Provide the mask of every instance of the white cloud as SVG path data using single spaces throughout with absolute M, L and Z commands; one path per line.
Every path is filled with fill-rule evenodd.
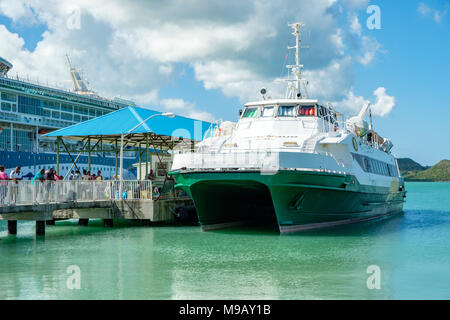
M 370 64 L 373 60 L 378 52 L 380 52 L 381 46 L 381 44 L 374 38 L 363 36 L 362 38 L 362 42 L 361 46 L 364 52 L 363 56 L 358 56 L 357 59 L 361 64 L 366 65 Z
M 367 8 L 369 1 L 370 0 L 342 0 L 342 1 L 344 4 L 345 5 L 351 9 L 355 10 L 356 9 L 363 9 Z
M 354 14 L 350 16 L 350 32 L 358 36 L 361 36 L 362 31 L 362 27 L 356 14 Z
M 153 105 L 158 103 L 158 91 L 156 90 L 150 90 L 149 92 L 141 94 L 134 95 L 130 97 L 126 97 L 129 98 L 131 98 L 136 104 L 141 105 L 148 105 L 152 104 Z
M 201 110 L 197 110 L 194 103 L 188 102 L 179 98 L 174 99 L 162 99 L 159 103 L 165 110 L 171 112 L 191 118 L 212 122 L 215 122 L 215 118 L 211 113 Z
M 450 7 L 450 3 L 446 3 L 445 8 L 441 11 L 431 8 L 425 4 L 424 3 L 420 3 L 417 10 L 422 16 L 432 18 L 435 22 L 441 24 L 442 20 L 447 14 Z
M 156 1 L 102 0 L 0 0 L 0 13 L 16 20 L 36 20 L 49 27 L 33 51 L 27 51 L 21 38 L 0 25 L 0 41 L 9 45 L 0 47 L 0 55 L 14 63 L 14 71 L 45 81 L 47 77 L 50 83 L 70 79 L 64 60 L 65 53 L 70 53 L 73 62 L 83 68 L 86 76 L 94 84 L 93 89 L 107 96 L 119 96 L 133 99 L 141 105 L 161 103 L 163 107 L 176 106 L 177 99 L 159 101 L 158 91 L 172 81 L 178 71 L 187 65 L 193 68 L 195 79 L 203 83 L 204 88 L 221 90 L 226 96 L 239 98 L 241 102 L 260 98 L 259 89 L 266 86 L 270 96 L 284 96 L 285 83 L 277 81 L 288 44 L 293 44 L 287 23 L 300 20 L 308 23 L 304 39 L 311 48 L 304 51 L 305 76 L 310 80 L 309 93 L 327 101 L 341 101 L 349 95 L 354 82 L 353 65 L 355 61 L 364 64 L 372 62 L 381 45 L 374 39 L 363 36 L 355 10 L 364 10 L 367 5 L 367 0 L 346 0 L 340 3 L 334 0 L 316 0 L 313 5 L 308 1 L 252 1 L 230 0 L 226 1 L 174 0 L 167 2 Z M 183 101 L 186 114 L 212 119 L 211 113 L 197 110 L 196 104 Z M 78 8 L 81 13 L 81 29 L 67 29 L 67 20 Z M 349 9 L 353 18 L 349 27 L 339 24 L 339 13 L 343 6 Z M 347 32 L 356 35 L 353 46 L 347 46 Z
M 386 88 L 382 87 L 380 87 L 373 92 L 376 97 L 375 105 L 374 103 L 371 107 L 372 110 L 374 115 L 384 116 L 390 113 L 395 105 L 395 98 L 392 96 L 387 95 L 386 90 Z
M 30 22 L 30 20 L 34 21 L 34 16 L 31 9 L 29 4 L 25 2 L 19 1 L 3 1 L 1 2 L 0 3 L 0 13 L 9 17 L 15 22 L 19 21 L 23 18 L 28 18 Z
M 395 97 L 389 96 L 386 92 L 386 88 L 382 87 L 378 87 L 373 93 L 375 100 L 376 101 L 371 103 L 371 108 L 373 115 L 381 116 L 385 116 L 391 112 L 395 105 Z M 346 92 L 346 96 L 340 101 L 336 101 L 331 104 L 339 110 L 344 110 L 352 114 L 357 114 L 365 104 L 371 102 L 371 101 L 361 96 L 356 96 L 353 91 L 353 88 L 351 88 Z

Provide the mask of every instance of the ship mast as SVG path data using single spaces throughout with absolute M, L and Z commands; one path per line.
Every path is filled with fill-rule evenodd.
M 287 99 L 301 99 L 307 97 L 305 87 L 305 94 L 302 95 L 301 84 L 304 79 L 302 79 L 302 70 L 304 66 L 301 64 L 300 57 L 300 50 L 305 47 L 301 47 L 301 34 L 302 28 L 306 26 L 306 25 L 300 22 L 288 25 L 293 29 L 293 34 L 296 38 L 296 42 L 295 46 L 291 47 L 288 46 L 288 50 L 295 49 L 295 65 L 287 65 L 286 67 L 291 70 L 295 77 L 295 79 L 288 79 L 289 84 L 288 85 L 286 96 Z
M 85 79 L 83 79 L 81 70 L 76 69 L 72 64 L 68 54 L 66 54 L 66 58 L 69 68 L 69 70 L 73 84 L 74 88 L 74 92 L 85 95 L 95 95 L 95 92 L 89 90 L 88 85 Z

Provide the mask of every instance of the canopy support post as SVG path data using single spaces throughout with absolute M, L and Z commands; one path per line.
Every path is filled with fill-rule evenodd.
M 58 136 L 57 138 L 56 157 L 56 174 L 59 175 L 60 173 L 59 166 L 60 168 L 60 141 L 61 137 Z
M 115 143 L 115 180 L 119 179 L 118 178 L 118 143 L 116 138 Z
M 123 161 L 124 143 L 124 135 L 122 132 L 121 136 L 120 155 L 120 173 L 119 192 L 119 197 L 122 197 L 123 189 Z
M 147 179 L 149 173 L 148 170 L 149 147 L 148 133 L 145 134 L 146 150 L 146 158 L 145 162 L 146 160 L 145 171 L 145 179 Z
M 124 144 L 124 135 L 122 132 L 121 136 L 121 140 L 120 155 L 120 179 L 122 182 L 123 178 L 123 162 Z
M 139 161 L 139 165 L 138 169 L 139 168 L 137 172 L 138 174 L 137 179 L 139 180 L 143 180 L 142 177 L 142 176 L 141 155 L 142 150 L 141 148 L 141 144 L 140 142 L 138 147 Z
M 91 148 L 90 137 L 88 137 L 88 171 L 91 171 Z

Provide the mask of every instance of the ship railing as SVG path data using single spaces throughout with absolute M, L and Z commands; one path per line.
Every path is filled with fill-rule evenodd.
M 284 153 L 288 151 L 293 151 L 288 148 L 268 149 L 237 150 L 224 152 L 224 150 L 217 152 L 192 152 L 180 153 L 173 157 L 172 170 L 188 169 L 193 170 L 219 170 L 223 169 L 232 170 L 257 170 L 271 172 L 279 170 L 282 166 L 280 162 L 280 153 Z M 338 166 L 344 168 L 346 167 L 346 164 L 335 158 L 333 154 L 321 151 L 319 152 L 312 152 L 316 154 L 329 157 L 335 160 Z
M 228 169 L 250 169 L 277 170 L 279 167 L 279 151 L 269 150 L 238 150 L 240 151 L 226 152 L 187 152 L 177 154 L 173 161 L 172 168 L 181 168 L 186 167 L 192 169 L 209 169 L 213 170 Z
M 47 180 L 41 181 L 37 180 L 31 181 L 24 181 L 2 180 L 0 183 L 0 205 L 4 206 L 23 205 L 30 205 L 46 203 L 77 202 L 89 202 L 115 200 L 152 200 L 156 197 L 160 197 L 159 191 L 152 189 L 152 180 L 126 180 L 122 181 L 114 180 L 105 180 L 101 181 L 93 180 L 65 180 L 55 181 Z

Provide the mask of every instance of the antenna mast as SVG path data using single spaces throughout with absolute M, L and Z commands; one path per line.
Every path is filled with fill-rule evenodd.
M 89 91 L 87 80 L 83 79 L 81 70 L 76 69 L 72 64 L 68 54 L 66 54 L 66 56 L 67 62 L 69 66 L 69 70 L 73 84 L 74 88 L 74 92 L 85 95 L 93 95 L 96 93 L 90 90 Z
M 291 72 L 295 75 L 295 79 L 289 79 L 289 83 L 287 91 L 287 99 L 298 99 L 305 98 L 307 95 L 302 95 L 301 90 L 301 84 L 303 80 L 302 77 L 302 68 L 305 67 L 301 64 L 300 57 L 300 50 L 305 47 L 301 47 L 301 34 L 302 28 L 307 25 L 300 22 L 288 25 L 293 29 L 293 34 L 296 38 L 296 45 L 292 47 L 288 47 L 289 50 L 294 49 L 296 50 L 295 59 L 295 65 L 291 65 L 285 66 L 289 69 L 293 71 Z

